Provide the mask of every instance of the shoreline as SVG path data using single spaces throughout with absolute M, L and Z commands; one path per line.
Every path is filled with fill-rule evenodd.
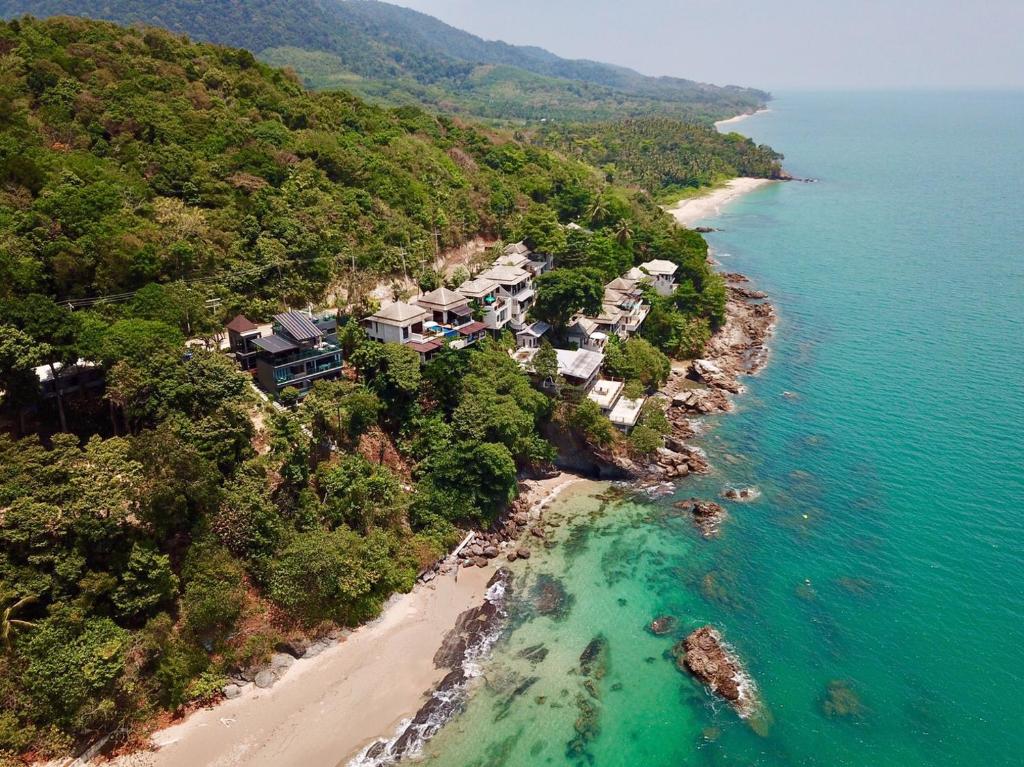
M 721 130 L 721 126 L 732 125 L 742 122 L 755 115 L 771 111 L 769 107 L 763 107 L 752 112 L 743 113 L 735 116 L 714 122 L 714 127 L 719 130 Z
M 426 582 L 418 582 L 411 592 L 393 596 L 379 617 L 359 627 L 314 658 L 298 660 L 273 688 L 259 689 L 249 683 L 240 696 L 195 711 L 182 720 L 149 736 L 154 750 L 128 753 L 108 762 L 117 767 L 212 767 L 304 765 L 345 765 L 378 740 L 395 732 L 427 703 L 449 671 L 433 659 L 461 615 L 485 604 L 490 580 L 500 571 L 497 558 L 484 567 L 453 568 Z M 563 472 L 547 479 L 525 480 L 524 502 L 532 516 L 571 486 L 586 478 Z
M 726 205 L 755 190 L 777 182 L 778 180 L 746 177 L 738 177 L 730 180 L 720 187 L 711 190 L 705 194 L 684 199 L 665 209 L 679 225 L 690 228 L 699 221 L 719 216 Z

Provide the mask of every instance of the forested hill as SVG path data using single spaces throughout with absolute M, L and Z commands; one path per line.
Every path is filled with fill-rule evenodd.
M 603 120 L 642 115 L 660 115 L 707 122 L 754 109 L 769 100 L 766 92 L 733 86 L 721 87 L 676 78 L 644 76 L 630 69 L 592 61 L 566 60 L 540 48 L 487 41 L 413 10 L 371 0 L 109 0 L 0 0 L 0 15 L 8 18 L 27 13 L 43 17 L 58 14 L 70 14 L 131 24 L 140 22 L 163 27 L 198 39 L 246 48 L 271 64 L 294 67 L 312 88 L 342 88 L 389 103 L 419 103 L 441 111 L 471 114 L 498 120 Z
M 152 716 L 218 699 L 230 677 L 265 667 L 279 642 L 367 621 L 461 538 L 466 525 L 488 525 L 516 497 L 520 473 L 549 469 L 556 452 L 541 430 L 567 429 L 592 445 L 648 456 L 663 446 L 669 422 L 655 405 L 627 439 L 587 397 L 539 391 L 506 350 L 507 338 L 442 350 L 424 366 L 412 346 L 371 342 L 356 319 L 375 311 L 372 300 L 334 300 L 332 286 L 352 287 L 404 270 L 437 288 L 442 275 L 418 269 L 441 248 L 480 233 L 525 241 L 554 260 L 556 269 L 537 278 L 535 317 L 563 329 L 577 311 L 600 312 L 606 283 L 649 259 L 673 261 L 679 290 L 667 297 L 648 291 L 643 337 L 608 345 L 605 369 L 639 397 L 665 382 L 673 356 L 693 358 L 725 319 L 726 285 L 710 266 L 701 234 L 675 226 L 648 194 L 608 183 L 591 165 L 411 107 L 384 110 L 342 92 L 310 94 L 286 72 L 258 63 L 248 51 L 192 42 L 163 30 L 66 17 L 0 22 L 0 766 L 67 754 L 112 732 L 126 741 L 143 737 Z M 299 407 L 278 409 L 256 397 L 233 361 L 215 347 L 226 321 L 240 311 L 259 321 L 308 302 L 327 309 L 339 303 L 345 377 L 317 383 Z M 54 377 L 53 398 L 40 386 L 39 369 Z M 550 344 L 543 350 L 557 382 L 557 356 Z M 89 371 L 102 374 L 102 388 L 88 387 Z

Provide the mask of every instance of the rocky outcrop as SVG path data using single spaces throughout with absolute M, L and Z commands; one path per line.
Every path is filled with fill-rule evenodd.
M 725 273 L 728 290 L 725 325 L 710 339 L 701 357 L 688 364 L 676 364 L 660 393 L 668 401 L 666 414 L 673 431 L 666 440 L 666 448 L 676 453 L 686 453 L 685 441 L 693 437 L 696 431 L 692 419 L 712 414 L 726 412 L 732 409 L 730 397 L 743 391 L 741 376 L 757 373 L 766 363 L 768 354 L 767 341 L 773 329 L 775 318 L 773 307 L 765 301 L 766 294 L 748 287 L 748 277 L 735 273 Z M 691 450 L 688 457 L 693 457 L 697 465 L 688 465 L 681 472 L 675 460 L 662 461 L 663 453 L 648 472 L 651 477 L 673 479 L 697 472 L 707 472 L 710 468 L 702 455 Z
M 748 716 L 754 713 L 758 707 L 755 689 L 737 657 L 725 644 L 720 633 L 711 626 L 704 626 L 697 629 L 674 646 L 673 651 L 678 669 L 691 674 L 714 693 L 731 704 L 741 716 Z
M 743 487 L 741 488 L 728 488 L 722 492 L 722 497 L 735 502 L 746 502 L 755 500 L 760 496 L 760 492 L 757 488 L 751 487 Z
M 509 570 L 500 567 L 488 583 L 488 595 L 484 603 L 461 614 L 434 657 L 435 666 L 449 671 L 406 727 L 393 740 L 380 740 L 372 744 L 360 755 L 361 763 L 392 764 L 399 762 L 406 756 L 418 751 L 464 703 L 466 684 L 469 678 L 466 662 L 479 656 L 493 641 L 505 617 L 504 604 L 512 578 Z
M 676 629 L 677 623 L 677 619 L 673 616 L 662 616 L 653 620 L 647 627 L 648 631 L 656 636 L 662 636 L 670 634 Z
M 693 522 L 705 538 L 710 538 L 717 535 L 721 524 L 728 516 L 726 509 L 718 503 L 696 498 L 690 498 L 676 503 L 675 507 L 688 512 L 692 515 Z

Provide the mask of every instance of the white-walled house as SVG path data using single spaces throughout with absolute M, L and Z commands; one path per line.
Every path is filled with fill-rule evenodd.
M 535 293 L 533 286 L 533 274 L 527 270 L 514 266 L 494 266 L 481 274 L 478 278 L 492 281 L 498 283 L 504 296 L 508 300 L 510 312 L 510 319 L 513 323 L 520 324 L 525 322 L 526 314 L 534 303 Z
M 461 284 L 457 291 L 471 303 L 480 307 L 483 312 L 483 322 L 489 330 L 500 330 L 508 324 L 511 318 L 511 310 L 510 303 L 501 288 L 501 284 L 493 280 L 478 277 Z
M 674 279 L 679 267 L 671 261 L 655 259 L 644 263 L 632 269 L 626 274 L 626 278 L 638 281 L 648 281 L 659 295 L 666 296 L 672 294 L 676 287 Z
M 395 302 L 382 308 L 374 314 L 362 320 L 362 325 L 371 339 L 387 343 L 408 343 L 414 335 L 421 335 L 423 331 L 423 323 L 429 319 L 430 315 L 423 307 L 402 302 Z

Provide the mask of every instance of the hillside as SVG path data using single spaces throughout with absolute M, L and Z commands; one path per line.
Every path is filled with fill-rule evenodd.
M 642 392 L 665 380 L 669 354 L 692 355 L 725 319 L 726 287 L 709 266 L 702 236 L 675 226 L 648 195 L 606 182 L 591 165 L 409 107 L 386 110 L 344 93 L 310 93 L 286 73 L 259 63 L 246 51 L 193 42 L 163 31 L 67 17 L 0 23 L 0 764 L 66 754 L 109 733 L 139 739 L 156 716 L 217 700 L 231 677 L 264 667 L 281 642 L 367 621 L 475 525 L 486 526 L 515 499 L 523 473 L 549 468 L 556 452 L 540 431 L 556 422 L 605 447 L 651 453 L 662 445 L 667 422 L 659 409 L 645 415 L 627 442 L 590 400 L 540 392 L 497 339 L 442 350 L 426 365 L 411 346 L 371 342 L 356 319 L 369 313 L 363 302 L 341 307 L 339 341 L 346 377 L 318 382 L 301 406 L 274 408 L 251 393 L 248 377 L 215 344 L 227 320 L 240 310 L 263 322 L 287 306 L 322 305 L 332 285 L 352 287 L 432 262 L 435 250 L 480 233 L 525 240 L 554 259 L 555 270 L 538 278 L 536 311 L 563 327 L 576 309 L 600 310 L 605 283 L 647 260 L 671 260 L 677 267 L 678 292 L 654 295 L 642 334 L 609 348 L 607 366 Z M 97 388 L 74 385 L 78 359 L 103 378 Z M 39 366 L 57 378 L 52 398 L 40 385 Z
M 770 98 L 762 91 L 731 86 L 719 87 L 676 78 L 644 76 L 630 69 L 592 61 L 566 60 L 540 48 L 486 41 L 419 12 L 371 0 L 212 0 L 0 0 L 0 16 L 69 14 L 115 21 L 123 24 L 146 23 L 187 34 L 196 39 L 246 48 L 270 64 L 293 67 L 312 88 L 343 88 L 390 104 L 415 103 L 443 111 L 518 122 L 547 118 L 561 121 L 604 120 L 633 116 L 658 115 L 707 122 L 755 109 Z
M 721 134 L 714 127 L 663 118 L 652 117 L 617 121 L 613 123 L 580 123 L 569 125 L 547 124 L 531 136 L 536 144 L 582 160 L 605 171 L 606 175 L 619 183 L 637 185 L 663 200 L 673 200 L 683 194 L 739 176 L 770 178 L 785 178 L 781 162 L 783 156 L 766 145 L 759 145 L 736 133 Z

